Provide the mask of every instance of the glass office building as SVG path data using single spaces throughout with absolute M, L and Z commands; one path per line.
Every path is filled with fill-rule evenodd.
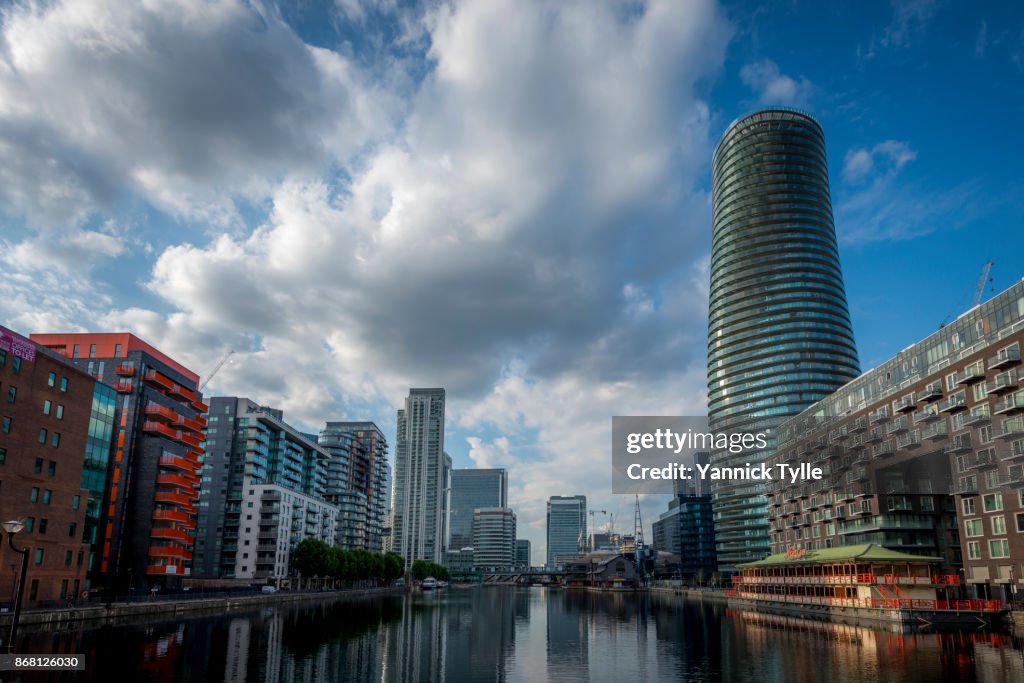
M 823 129 L 812 117 L 792 110 L 774 109 L 757 112 L 734 122 L 725 133 L 713 158 L 713 233 L 710 284 L 708 355 L 708 405 L 711 430 L 725 432 L 760 432 L 772 429 L 860 374 L 844 290 L 831 207 Z M 769 524 L 764 484 L 743 479 L 714 482 L 713 492 L 716 539 L 720 569 L 730 573 L 738 563 L 756 560 L 769 554 Z M 712 452 L 712 462 L 716 467 L 759 463 L 775 448 L 771 437 L 766 450 L 740 453 Z
M 507 471 L 503 469 L 470 469 L 452 469 L 451 476 L 450 520 L 449 524 L 450 536 L 448 546 L 450 550 L 459 550 L 465 547 L 473 547 L 473 534 L 474 510 L 481 508 L 507 508 Z

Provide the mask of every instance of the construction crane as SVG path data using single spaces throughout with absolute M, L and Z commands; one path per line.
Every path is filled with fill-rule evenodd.
M 591 524 L 590 525 L 591 531 L 589 548 L 592 553 L 595 549 L 595 541 L 594 537 L 596 532 L 595 519 L 595 514 L 603 514 L 607 516 L 608 512 L 604 510 L 589 510 L 590 520 Z
M 988 260 L 984 266 L 978 281 L 972 304 L 972 308 L 980 304 L 983 293 L 986 285 L 990 280 L 989 275 L 991 270 L 994 265 L 994 261 Z
M 235 350 L 229 350 L 227 353 L 217 364 L 202 383 L 199 388 L 200 393 L 208 383 L 235 352 Z
M 995 263 L 991 260 L 988 260 L 983 267 L 977 283 L 976 289 L 972 301 L 971 308 L 978 306 L 981 302 L 984 292 L 986 284 L 993 281 L 990 277 L 990 272 Z M 953 317 L 960 308 L 961 304 L 957 304 L 949 313 L 940 324 L 940 329 L 944 327 Z

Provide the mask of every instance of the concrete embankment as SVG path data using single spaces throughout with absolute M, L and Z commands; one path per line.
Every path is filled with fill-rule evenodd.
M 337 601 L 403 593 L 403 589 L 389 587 L 345 590 L 341 591 L 283 592 L 272 594 L 247 594 L 223 597 L 102 604 L 71 608 L 22 612 L 19 622 L 19 628 L 27 630 L 60 629 L 68 624 L 86 622 L 123 623 L 141 620 L 159 619 L 188 614 L 228 613 L 274 606 L 287 606 L 314 603 L 326 604 Z M 12 617 L 10 613 L 0 614 L 0 628 L 8 628 Z
M 653 586 L 649 588 L 649 591 L 656 593 L 676 595 L 693 599 L 728 603 L 729 599 L 722 591 L 708 590 L 703 590 L 680 587 Z

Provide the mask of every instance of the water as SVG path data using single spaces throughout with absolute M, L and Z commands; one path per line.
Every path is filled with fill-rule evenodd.
M 491 588 L 453 589 L 438 594 L 381 597 L 306 607 L 273 607 L 256 611 L 58 632 L 26 632 L 24 650 L 36 653 L 86 653 L 87 672 L 27 675 L 24 680 L 68 681 L 257 682 L 263 683 L 369 681 L 554 681 L 558 683 L 613 681 L 735 681 L 756 683 L 885 681 L 894 683 L 955 681 L 1024 682 L 1024 658 L 1021 641 L 1003 634 L 898 635 L 874 630 L 738 612 L 718 603 L 701 603 L 671 596 L 594 593 L 580 591 Z

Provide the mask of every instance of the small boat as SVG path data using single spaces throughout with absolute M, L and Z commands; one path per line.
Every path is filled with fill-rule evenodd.
M 422 590 L 429 591 L 436 590 L 438 586 L 437 580 L 433 577 L 426 577 L 423 581 L 421 585 Z

